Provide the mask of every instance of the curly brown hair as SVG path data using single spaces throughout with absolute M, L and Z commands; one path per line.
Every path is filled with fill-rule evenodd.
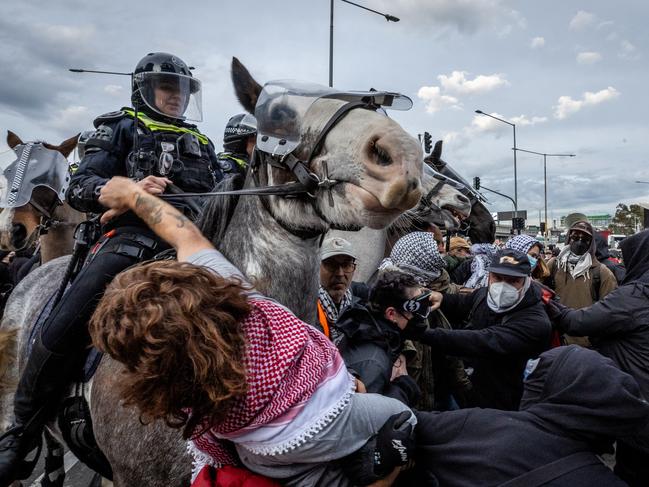
M 174 261 L 160 261 L 137 266 L 118 275 L 108 287 L 91 319 L 90 332 L 94 346 L 125 365 L 126 371 L 119 388 L 125 404 L 139 408 L 142 422 L 163 419 L 170 427 L 183 428 L 183 436 L 188 439 L 200 425 L 213 424 L 223 418 L 234 401 L 246 392 L 246 377 L 243 362 L 245 343 L 241 324 L 251 309 L 245 294 L 246 287 L 238 280 L 226 279 L 203 267 Z

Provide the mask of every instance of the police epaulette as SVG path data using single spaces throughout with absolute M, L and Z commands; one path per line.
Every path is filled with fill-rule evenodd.
M 127 116 L 127 113 L 123 109 L 116 111 L 110 112 L 103 114 L 96 118 L 93 122 L 94 127 L 97 128 L 101 125 L 107 122 L 114 122 L 119 120 Z

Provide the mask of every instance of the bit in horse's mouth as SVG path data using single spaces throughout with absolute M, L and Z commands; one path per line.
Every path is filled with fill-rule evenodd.
M 454 208 L 447 206 L 445 206 L 442 208 L 450 212 L 452 216 L 461 222 L 462 222 L 468 218 L 468 215 L 465 214 L 461 212 Z

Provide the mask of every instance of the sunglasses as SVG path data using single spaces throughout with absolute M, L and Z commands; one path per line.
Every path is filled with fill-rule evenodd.
M 422 294 L 416 297 L 410 299 L 404 302 L 402 306 L 404 311 L 410 312 L 412 314 L 422 318 L 427 318 L 430 313 L 430 296 L 432 293 L 432 291 L 427 291 Z

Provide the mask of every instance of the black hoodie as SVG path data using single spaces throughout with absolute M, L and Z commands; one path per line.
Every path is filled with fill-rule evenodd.
M 427 330 L 423 336 L 418 339 L 440 353 L 469 359 L 474 369 L 471 379 L 473 386 L 473 405 L 500 409 L 517 410 L 523 388 L 522 377 L 527 360 L 536 357 L 550 347 L 551 333 L 551 325 L 541 300 L 540 288 L 533 284 L 527 291 L 522 301 L 511 310 L 503 313 L 496 313 L 488 307 L 487 298 L 488 288 L 480 288 L 470 294 L 445 294 L 441 309 L 451 323 L 456 328 L 464 321 L 469 321 L 465 329 L 446 329 L 438 328 Z
M 603 299 L 589 307 L 578 310 L 573 310 L 563 307 L 556 313 L 555 324 L 564 332 L 573 336 L 588 336 L 594 348 L 603 355 L 609 357 L 624 371 L 635 377 L 645 397 L 649 400 L 649 229 L 622 240 L 621 246 L 627 273 L 622 285 L 610 293 Z
M 530 471 L 578 452 L 601 453 L 610 449 L 616 439 L 629 437 L 646 428 L 649 421 L 649 405 L 641 398 L 636 380 L 621 371 L 610 361 L 596 352 L 572 345 L 553 349 L 541 355 L 538 366 L 527 379 L 520 411 L 502 411 L 479 408 L 440 413 L 418 412 L 416 466 L 420 470 L 414 474 L 419 478 L 430 478 L 434 476 L 441 486 L 496 486 Z M 603 464 L 597 463 L 578 468 L 543 485 L 558 487 L 584 487 L 599 486 L 616 487 L 625 485 Z
M 595 240 L 596 248 L 595 255 L 598 261 L 606 266 L 614 275 L 619 285 L 624 280 L 626 271 L 624 266 L 611 260 L 610 261 L 609 247 L 605 238 L 598 233 L 595 233 Z

